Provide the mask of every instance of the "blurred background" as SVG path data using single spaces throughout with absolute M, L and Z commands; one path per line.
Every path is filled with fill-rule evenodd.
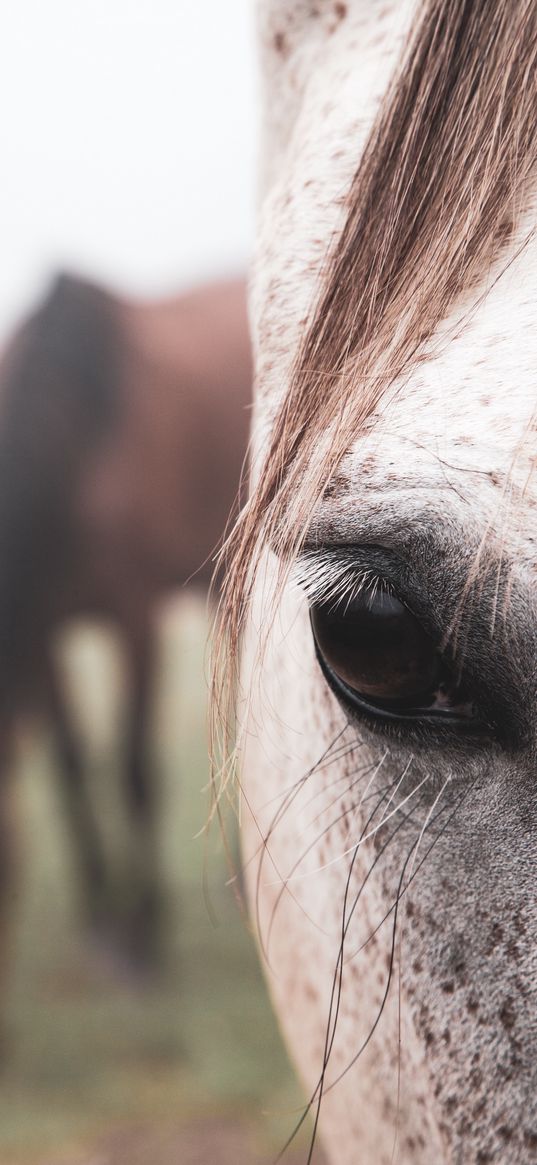
M 167 563 L 163 550 L 190 524 L 195 530 L 215 499 L 197 478 L 190 495 L 181 480 L 160 468 L 183 458 L 171 439 L 192 409 L 187 390 L 207 403 L 188 442 L 197 456 L 206 446 L 203 426 L 226 385 L 248 380 L 240 283 L 236 302 L 189 291 L 244 273 L 252 247 L 257 115 L 252 0 L 198 0 L 20 0 L 3 11 L 0 44 L 0 143 L 2 158 L 0 233 L 0 549 L 0 760 L 0 1162 L 5 1165 L 223 1164 L 272 1161 L 292 1126 L 301 1102 L 272 1017 L 249 928 L 237 905 L 218 828 L 200 837 L 208 813 L 206 723 L 207 572 L 185 588 L 191 561 Z M 221 354 L 219 335 L 234 339 L 238 355 Z M 168 498 L 161 543 L 151 537 Z M 149 681 L 145 631 L 152 609 Z M 286 1160 L 305 1160 L 299 1141 Z M 201 565 L 204 541 L 190 540 Z M 245 420 L 244 398 L 229 405 Z M 176 518 L 173 490 L 184 488 Z M 62 270 L 78 279 L 52 282 Z M 18 325 L 39 307 L 22 334 Z

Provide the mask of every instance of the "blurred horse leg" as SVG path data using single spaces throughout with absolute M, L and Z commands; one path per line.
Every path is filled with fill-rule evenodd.
M 98 825 L 88 787 L 82 749 L 73 724 L 54 662 L 49 654 L 47 666 L 45 694 L 54 735 L 59 764 L 58 775 L 61 783 L 62 801 L 71 837 L 75 860 L 78 866 L 83 904 L 89 922 L 98 928 L 105 922 L 110 905 L 110 889 L 108 882 L 106 858 Z
M 131 956 L 138 966 L 148 968 L 157 964 L 159 953 L 161 894 L 159 879 L 157 826 L 158 792 L 150 751 L 150 722 L 155 670 L 155 636 L 148 610 L 143 610 L 125 625 L 130 676 L 130 700 L 126 736 L 125 797 L 129 812 L 130 826 L 129 898 L 130 910 L 128 937 Z

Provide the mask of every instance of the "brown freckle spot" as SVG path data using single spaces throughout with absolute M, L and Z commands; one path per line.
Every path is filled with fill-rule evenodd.
M 327 484 L 324 490 L 323 495 L 324 498 L 330 498 L 337 495 L 338 493 L 344 491 L 346 483 L 342 475 L 335 474 L 333 478 Z
M 454 985 L 453 981 L 449 980 L 450 981 L 445 981 L 441 984 L 441 988 L 444 993 L 449 994 L 454 994 Z
M 277 31 L 274 36 L 274 40 L 273 41 L 275 49 L 278 54 L 282 56 L 287 56 L 287 41 L 285 35 L 282 31 Z
M 318 993 L 314 987 L 310 983 L 306 983 L 304 987 L 304 993 L 307 999 L 313 1002 L 317 1002 L 319 997 Z
M 467 1001 L 467 1008 L 468 1012 L 472 1013 L 476 1013 L 479 1009 L 479 1002 L 474 996 L 470 996 Z
M 503 1125 L 498 1128 L 498 1134 L 505 1142 L 509 1142 L 512 1138 L 513 1134 L 512 1130 L 509 1126 Z
M 382 1102 L 382 1107 L 384 1118 L 389 1121 L 392 1116 L 392 1107 L 389 1099 L 385 1096 Z
M 485 952 L 489 956 L 498 946 L 503 941 L 504 935 L 503 930 L 499 923 L 494 923 L 491 929 Z M 493 477 L 492 472 L 489 476 Z
M 422 963 L 420 959 L 416 959 L 412 965 L 412 969 L 415 974 L 421 974 L 423 969 Z
M 493 1158 L 488 1150 L 480 1149 L 477 1154 L 476 1161 L 476 1165 L 489 1165 L 493 1162 Z
M 347 13 L 347 5 L 339 2 L 334 5 L 334 11 L 336 18 L 337 16 L 338 21 L 342 21 L 346 17 Z
M 511 1031 L 515 1025 L 516 1017 L 516 1013 L 513 999 L 508 998 L 501 1007 L 499 1014 L 500 1021 L 506 1030 Z
M 530 1130 L 526 1130 L 524 1133 L 524 1145 L 533 1150 L 537 1150 L 537 1132 Z
M 451 1035 L 449 1029 L 445 1028 L 442 1034 L 442 1037 L 446 1045 L 449 1046 L 451 1042 Z
M 383 846 L 383 839 L 380 829 L 375 835 L 373 839 L 373 847 L 376 854 L 379 854 Z

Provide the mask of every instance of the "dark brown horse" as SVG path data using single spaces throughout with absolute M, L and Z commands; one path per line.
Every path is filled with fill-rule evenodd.
M 243 281 L 219 284 L 160 303 L 127 302 L 79 279 L 61 275 L 42 304 L 14 336 L 0 368 L 0 738 L 5 756 L 20 712 L 46 708 L 54 727 L 64 799 L 79 861 L 82 886 L 91 920 L 100 926 L 114 910 L 109 871 L 84 774 L 83 757 L 55 668 L 51 644 L 60 625 L 76 615 L 105 617 L 120 627 L 129 660 L 130 704 L 126 746 L 124 801 L 129 817 L 131 845 L 131 910 L 123 924 L 131 955 L 150 961 L 158 933 L 158 892 L 154 852 L 155 788 L 148 762 L 147 727 L 153 675 L 155 607 L 166 592 L 191 583 L 207 589 L 214 566 L 213 556 L 236 500 L 247 439 L 251 370 Z M 0 880 L 5 887 L 9 879 L 10 826 L 2 807 L 8 800 L 5 784 L 0 787 Z

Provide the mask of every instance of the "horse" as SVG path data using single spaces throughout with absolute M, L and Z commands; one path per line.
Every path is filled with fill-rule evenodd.
M 306 1093 L 305 1112 L 314 1116 L 309 1161 L 318 1135 L 332 1165 L 528 1165 L 537 1159 L 536 649 L 535 430 L 537 347 L 536 119 L 537 9 L 529 0 L 384 0 L 260 0 L 259 28 L 263 83 L 260 213 L 251 291 L 255 384 L 250 495 L 230 538 L 215 673 L 217 795 L 232 777 L 238 753 L 244 864 L 251 909 L 275 1007 Z
M 5 898 L 11 886 L 13 826 L 7 777 L 9 750 L 23 715 L 47 715 L 54 735 L 62 797 L 78 871 L 83 911 L 94 935 L 119 944 L 133 969 L 156 969 L 159 955 L 160 901 L 155 832 L 158 791 L 149 756 L 148 728 L 155 664 L 155 615 L 162 600 L 174 590 L 189 585 L 207 592 L 214 565 L 212 557 L 237 498 L 247 438 L 251 366 L 243 279 L 224 281 L 161 301 L 127 300 L 77 276 L 61 273 L 7 346 L 0 368 L 0 630 L 1 658 L 0 713 L 3 775 L 1 801 L 0 885 Z M 85 771 L 84 751 L 72 719 L 54 648 L 61 627 L 78 617 L 105 620 L 120 633 L 124 645 L 129 688 L 121 796 L 130 846 L 119 880 L 107 857 Z

